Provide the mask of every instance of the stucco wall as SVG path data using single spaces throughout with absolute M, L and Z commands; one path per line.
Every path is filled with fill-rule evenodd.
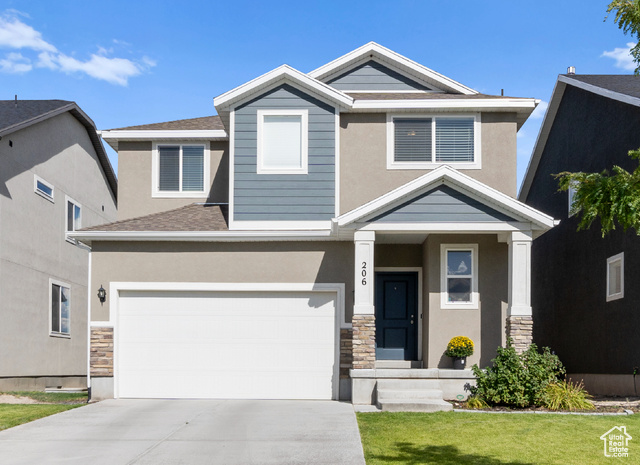
M 65 113 L 4 137 L 0 142 L 0 276 L 1 315 L 0 334 L 0 377 L 30 376 L 63 376 L 74 377 L 86 375 L 87 359 L 87 297 L 88 251 L 65 240 L 66 212 L 66 194 L 82 206 L 82 227 L 100 224 L 116 220 L 115 199 L 111 193 L 85 128 L 71 114 Z M 70 285 L 70 310 L 71 338 L 50 337 L 49 278 Z M 34 173 L 55 187 L 53 203 L 34 193 Z
M 210 141 L 210 178 L 211 184 L 208 197 L 200 198 L 152 198 L 152 142 L 132 142 L 120 141 L 119 145 L 118 158 L 118 196 L 119 200 L 118 219 L 121 220 L 174 209 L 197 202 L 228 203 L 228 141 Z
M 450 368 L 452 363 L 450 358 L 443 354 L 449 341 L 454 336 L 466 336 L 471 338 L 475 345 L 475 354 L 468 358 L 468 366 L 477 363 L 483 367 L 490 364 L 491 359 L 495 357 L 497 347 L 505 343 L 505 323 L 508 295 L 508 244 L 498 242 L 496 235 L 429 235 L 423 246 L 425 268 L 423 289 L 425 293 L 424 304 L 423 333 L 425 337 L 423 345 L 423 359 L 429 368 Z M 457 244 L 478 244 L 478 275 L 479 309 L 443 309 L 441 305 L 440 288 L 441 284 L 440 255 L 441 244 Z
M 363 114 L 357 113 L 349 114 L 341 113 L 340 120 L 340 212 L 344 213 L 429 172 L 429 170 L 387 170 L 386 114 Z M 516 119 L 513 113 L 484 113 L 481 117 L 481 142 L 482 170 L 459 170 L 462 172 L 512 197 L 516 196 Z
M 110 282 L 193 282 L 240 283 L 345 283 L 345 305 L 346 321 L 351 321 L 353 306 L 354 246 L 352 242 L 312 242 L 212 243 L 178 242 L 143 242 L 135 243 L 113 242 L 94 243 L 92 255 L 93 268 L 92 275 L 92 289 L 103 285 L 107 289 Z M 94 295 L 92 301 L 92 321 L 109 321 L 109 296 L 103 306 Z

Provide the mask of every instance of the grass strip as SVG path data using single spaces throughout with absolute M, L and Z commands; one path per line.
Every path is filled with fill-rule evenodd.
M 81 404 L 70 405 L 60 404 L 0 404 L 0 431 L 41 418 L 75 408 L 80 407 Z

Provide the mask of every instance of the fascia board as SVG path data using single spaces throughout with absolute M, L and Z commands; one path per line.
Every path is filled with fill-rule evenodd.
M 25 128 L 58 115 L 74 109 L 79 111 L 92 125 L 93 123 L 79 108 L 75 103 L 71 103 L 39 115 L 30 119 L 7 127 L 0 130 L 0 137 L 4 136 Z
M 94 241 L 226 241 L 230 242 L 239 241 L 271 241 L 294 240 L 324 240 L 335 239 L 330 230 L 321 230 L 313 231 L 308 231 L 166 231 L 81 231 L 68 233 L 69 237 L 82 242 L 90 243 Z
M 640 98 L 617 92 L 597 86 L 577 80 L 565 75 L 559 75 L 558 81 L 593 93 L 611 99 L 636 106 L 640 106 Z
M 555 225 L 553 218 L 526 205 L 476 180 L 453 169 L 446 164 L 429 173 L 424 175 L 364 205 L 346 213 L 337 219 L 338 226 L 343 227 L 349 224 L 360 220 L 387 209 L 392 205 L 400 203 L 410 196 L 419 192 L 428 190 L 434 184 L 439 182 L 452 186 L 456 186 L 472 196 L 479 196 L 486 200 L 488 205 L 502 211 L 512 212 L 518 216 L 534 223 L 540 228 L 549 229 Z
M 309 73 L 309 76 L 321 80 L 342 70 L 346 70 L 363 59 L 368 55 L 371 55 L 398 67 L 426 82 L 436 84 L 436 87 L 443 87 L 448 90 L 468 95 L 477 94 L 478 92 L 464 85 L 430 69 L 391 50 L 374 42 L 369 43 L 325 65 Z
M 531 113 L 541 100 L 530 98 L 524 99 L 460 99 L 426 100 L 356 100 L 353 105 L 353 110 L 393 110 L 410 109 L 463 110 L 461 109 L 476 111 L 503 111 L 508 110 L 518 112 Z
M 285 81 L 290 80 L 297 83 L 301 86 L 319 94 L 340 107 L 346 108 L 350 108 L 354 100 L 344 93 L 313 78 L 287 65 L 283 65 L 261 76 L 219 96 L 214 99 L 214 105 L 219 112 L 229 110 L 234 104 L 250 95 L 255 93 L 275 82 L 283 80 Z
M 228 134 L 223 130 L 103 130 L 98 132 L 105 141 L 112 140 L 142 140 L 165 139 L 205 139 L 209 140 L 214 139 L 228 139 Z
M 563 97 L 566 86 L 566 83 L 558 80 L 553 89 L 551 98 L 538 134 L 536 140 L 518 196 L 518 200 L 522 202 L 526 202 L 527 198 L 545 146 L 556 116 L 558 109 Z

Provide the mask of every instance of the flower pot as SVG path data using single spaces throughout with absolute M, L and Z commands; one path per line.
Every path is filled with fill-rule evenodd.
M 465 369 L 466 367 L 466 357 L 453 357 L 453 369 L 460 370 Z

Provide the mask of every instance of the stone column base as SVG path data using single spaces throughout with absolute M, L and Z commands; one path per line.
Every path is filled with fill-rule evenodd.
M 353 339 L 353 369 L 375 369 L 375 316 L 370 314 L 357 314 L 352 317 Z
M 512 343 L 517 353 L 521 353 L 528 349 L 533 341 L 533 320 L 532 316 L 508 316 L 506 320 L 506 337 L 512 339 Z

